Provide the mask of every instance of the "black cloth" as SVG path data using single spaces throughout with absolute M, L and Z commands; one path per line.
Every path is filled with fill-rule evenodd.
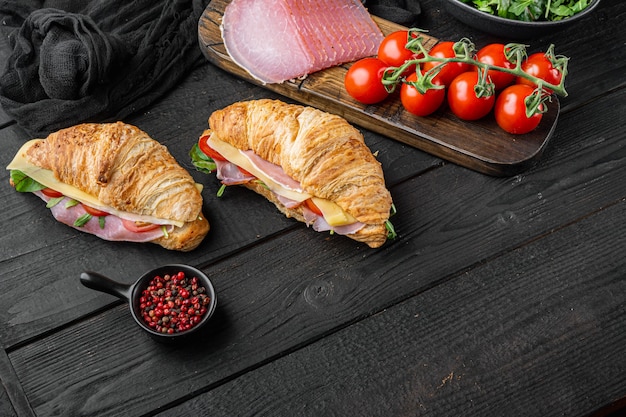
M 11 52 L 0 74 L 0 103 L 5 111 L 33 136 L 44 137 L 49 133 L 65 127 L 88 121 L 98 122 L 119 120 L 149 105 L 177 84 L 202 57 L 197 38 L 197 23 L 209 0 L 0 0 L 0 32 L 9 39 Z M 411 27 L 420 11 L 417 0 L 366 0 L 365 4 L 371 13 L 391 21 Z
M 421 8 L 418 0 L 365 0 L 364 3 L 370 13 L 382 18 L 402 25 L 410 28 L 412 27 L 416 27 L 417 18 L 421 12 Z
M 8 36 L 11 51 L 0 75 L 0 102 L 4 110 L 32 135 L 42 137 L 53 131 L 82 122 L 118 120 L 149 105 L 177 84 L 202 57 L 197 38 L 197 23 L 209 0 L 0 0 L 0 30 L 3 36 Z

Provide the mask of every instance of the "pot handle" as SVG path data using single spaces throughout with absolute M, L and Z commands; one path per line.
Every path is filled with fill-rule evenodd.
M 121 283 L 113 280 L 103 275 L 96 272 L 88 271 L 81 273 L 80 278 L 81 283 L 88 288 L 110 294 L 128 302 L 130 302 L 132 291 L 132 285 Z

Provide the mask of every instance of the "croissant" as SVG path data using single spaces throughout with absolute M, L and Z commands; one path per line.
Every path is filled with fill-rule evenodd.
M 209 231 L 209 224 L 202 212 L 202 196 L 190 174 L 176 162 L 165 146 L 150 138 L 146 133 L 134 126 L 118 122 L 103 124 L 82 124 L 52 133 L 44 140 L 36 140 L 25 152 L 26 159 L 34 165 L 52 171 L 56 179 L 62 183 L 72 186 L 96 198 L 102 205 L 120 212 L 172 221 L 180 226 L 151 241 L 169 249 L 188 251 L 197 247 Z
M 281 167 L 288 176 L 299 183 L 305 193 L 333 202 L 363 225 L 359 230 L 346 234 L 350 238 L 373 247 L 380 247 L 388 238 L 387 224 L 392 206 L 392 198 L 386 187 L 382 167 L 366 145 L 360 132 L 341 117 L 309 107 L 289 104 L 276 100 L 257 100 L 236 103 L 215 112 L 209 118 L 209 128 L 203 135 L 212 134 L 242 151 L 252 151 L 261 158 Z M 264 196 L 274 203 L 281 212 L 302 222 L 309 223 L 303 205 L 287 208 L 278 196 L 258 181 L 251 181 L 243 185 Z

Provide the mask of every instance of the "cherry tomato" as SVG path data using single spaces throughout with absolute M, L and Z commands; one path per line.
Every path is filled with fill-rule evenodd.
M 59 198 L 63 196 L 63 194 L 57 191 L 50 188 L 45 188 L 40 191 L 44 194 L 44 195 L 50 198 Z
M 198 142 L 198 145 L 201 151 L 206 155 L 215 161 L 216 160 L 222 161 L 226 161 L 226 159 L 220 154 L 216 151 L 210 147 L 208 143 L 209 135 L 205 135 L 200 138 Z
M 400 30 L 391 33 L 385 37 L 379 46 L 378 51 L 378 58 L 388 66 L 395 67 L 399 67 L 414 57 L 414 53 L 405 47 L 408 41 L 408 31 L 404 30 Z M 408 70 L 413 71 L 415 70 L 415 66 L 411 66 Z
M 511 69 L 515 68 L 514 64 L 507 60 L 504 51 L 505 45 L 498 43 L 493 43 L 481 48 L 476 54 L 475 59 L 479 62 L 504 68 Z M 515 75 L 496 70 L 489 70 L 488 75 L 495 86 L 496 90 L 501 90 L 505 87 L 513 82 L 515 78 Z
M 471 69 L 470 63 L 449 62 L 444 65 L 435 78 L 443 85 L 449 85 L 456 76 Z M 453 46 L 454 46 L 454 42 L 448 41 L 437 43 L 429 52 L 429 55 L 440 58 L 451 58 L 455 57 Z M 440 62 L 430 61 L 422 64 L 422 72 L 425 72 L 443 63 Z
M 137 222 L 130 220 L 122 219 L 123 226 L 128 230 L 132 232 L 138 233 L 145 232 L 156 229 L 161 225 L 151 223 Z
M 539 52 L 530 55 L 522 64 L 521 69 L 527 73 L 554 85 L 558 85 L 560 83 L 562 76 L 561 72 L 555 68 L 550 60 L 544 53 Z M 531 81 L 522 77 L 517 77 L 516 82 L 519 84 L 525 84 L 533 87 L 537 86 Z M 551 93 L 552 91 L 546 88 L 547 93 Z
M 108 216 L 110 213 L 89 206 L 81 203 L 82 206 L 86 212 L 93 216 L 98 217 Z
M 499 95 L 496 101 L 494 109 L 494 113 L 497 124 L 504 130 L 513 134 L 522 134 L 527 133 L 535 129 L 542 119 L 542 114 L 538 113 L 528 118 L 526 115 L 526 107 L 524 101 L 526 97 L 533 93 L 534 88 L 530 86 L 522 84 L 515 84 L 504 89 Z
M 414 87 L 408 84 L 403 83 L 400 90 L 400 97 L 403 107 L 409 112 L 418 116 L 428 116 L 437 110 L 446 98 L 445 88 L 439 89 L 428 89 L 423 95 Z M 417 81 L 417 73 L 412 73 L 407 79 L 407 81 L 412 82 Z M 439 80 L 434 79 L 433 83 L 437 85 L 442 85 Z
M 323 216 L 323 214 L 316 204 L 314 203 L 312 199 L 308 198 L 310 199 L 305 200 L 304 202 L 307 208 L 319 216 Z
M 364 104 L 374 104 L 383 101 L 389 94 L 381 82 L 384 70 L 388 67 L 385 63 L 377 58 L 364 58 L 354 63 L 347 72 L 344 80 L 344 84 L 347 91 L 354 99 Z
M 459 75 L 453 80 L 448 88 L 448 95 L 447 93 L 448 104 L 452 112 L 458 117 L 464 120 L 477 120 L 487 115 L 493 107 L 495 100 L 495 95 L 477 98 L 474 88 L 478 81 L 478 73 L 475 71 L 469 71 Z

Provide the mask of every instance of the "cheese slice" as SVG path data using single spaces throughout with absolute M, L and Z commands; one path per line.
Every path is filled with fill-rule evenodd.
M 9 164 L 6 169 L 11 170 L 18 170 L 46 187 L 50 188 L 59 192 L 68 197 L 92 207 L 112 214 L 124 219 L 139 222 L 150 223 L 164 225 L 169 224 L 182 227 L 184 222 L 174 220 L 157 218 L 152 216 L 142 215 L 127 212 L 114 209 L 102 203 L 95 197 L 73 186 L 58 181 L 51 170 L 41 168 L 29 162 L 26 157 L 26 151 L 35 143 L 43 139 L 34 139 L 25 143 L 20 149 L 14 158 Z M 201 192 L 202 187 L 200 184 L 196 184 Z
M 341 226 L 356 223 L 358 220 L 346 212 L 339 206 L 335 203 L 329 200 L 315 197 L 308 193 L 283 186 L 268 175 L 249 158 L 244 152 L 232 145 L 218 138 L 216 134 L 211 134 L 208 143 L 210 147 L 219 153 L 230 162 L 242 168 L 261 180 L 270 190 L 279 195 L 298 202 L 302 202 L 311 198 L 322 213 L 327 223 L 331 226 Z

